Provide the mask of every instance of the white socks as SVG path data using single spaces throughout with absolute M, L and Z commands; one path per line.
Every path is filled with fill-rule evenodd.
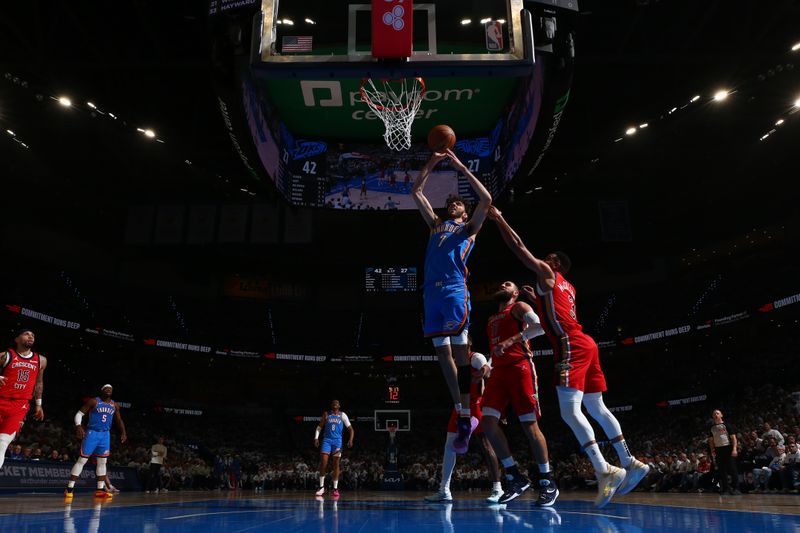
M 452 447 L 453 442 L 457 435 L 453 433 L 448 433 L 444 447 L 444 452 L 442 468 L 442 476 L 440 486 L 440 490 L 448 492 L 450 491 L 450 484 L 456 461 L 456 454 Z

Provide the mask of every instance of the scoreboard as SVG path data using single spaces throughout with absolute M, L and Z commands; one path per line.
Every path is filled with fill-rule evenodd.
M 365 291 L 369 293 L 380 293 L 413 292 L 417 291 L 417 267 L 367 267 L 365 270 Z

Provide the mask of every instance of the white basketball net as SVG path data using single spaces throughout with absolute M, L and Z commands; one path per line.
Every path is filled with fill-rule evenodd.
M 425 90 L 424 80 L 418 77 L 409 79 L 391 80 L 380 79 L 376 82 L 369 78 L 362 80 L 361 89 L 362 98 L 385 125 L 384 140 L 389 148 L 395 150 L 408 150 L 411 145 L 411 128 L 422 101 Z

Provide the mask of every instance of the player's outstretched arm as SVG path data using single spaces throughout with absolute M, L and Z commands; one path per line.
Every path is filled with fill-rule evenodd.
M 523 241 L 503 217 L 501 212 L 494 206 L 490 206 L 488 213 L 488 217 L 496 222 L 501 235 L 504 241 L 507 245 L 522 262 L 526 267 L 536 273 L 538 280 L 540 286 L 544 289 L 552 288 L 555 283 L 555 274 L 547 263 L 537 258 L 528 250 Z
M 347 444 L 348 448 L 352 448 L 353 446 L 355 432 L 352 424 L 346 428 L 349 430 L 349 437 L 348 442 Z
M 453 151 L 449 149 L 445 151 L 450 158 L 454 167 L 460 172 L 466 176 L 473 190 L 476 194 L 479 200 L 473 212 L 471 219 L 468 223 L 470 230 L 470 235 L 476 235 L 481 228 L 487 216 L 488 210 L 491 205 L 492 197 L 488 190 L 485 187 L 459 159 Z
M 436 226 L 438 220 L 428 200 L 425 196 L 423 192 L 424 187 L 430 172 L 439 162 L 447 156 L 447 154 L 434 152 L 431 157 L 426 163 L 420 171 L 416 179 L 412 188 L 412 196 L 424 220 L 431 229 Z
M 40 364 L 39 371 L 38 370 L 37 379 L 34 388 L 34 392 L 33 396 L 35 401 L 35 408 L 34 419 L 41 422 L 44 418 L 44 414 L 42 405 L 42 401 L 44 385 L 43 378 L 47 363 L 46 357 L 39 355 Z
M 120 442 L 124 444 L 127 440 L 126 428 L 122 419 L 121 414 L 119 408 L 116 408 L 114 416 L 114 420 L 117 427 L 120 432 Z

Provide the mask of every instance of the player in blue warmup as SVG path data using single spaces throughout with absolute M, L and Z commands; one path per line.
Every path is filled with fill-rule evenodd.
M 352 449 L 354 436 L 354 429 L 345 413 L 340 410 L 340 403 L 337 399 L 331 402 L 331 411 L 323 411 L 320 423 L 315 429 L 314 445 L 320 449 L 320 459 L 319 474 L 320 484 L 315 496 L 322 496 L 325 491 L 324 483 L 329 457 L 333 457 L 333 465 L 332 469 L 333 485 L 332 497 L 339 498 L 338 483 L 340 471 L 339 467 L 342 451 L 343 437 L 343 429 L 347 428 L 349 432 L 347 447 Z M 320 433 L 323 437 L 320 442 Z
M 453 443 L 453 449 L 458 453 L 466 453 L 469 437 L 474 428 L 470 416 L 470 396 L 471 372 L 469 358 L 468 341 L 469 315 L 471 308 L 467 283 L 468 271 L 466 264 L 477 234 L 485 221 L 492 199 L 490 193 L 458 158 L 453 151 L 448 149 L 444 152 L 434 152 L 429 160 L 421 170 L 413 186 L 412 194 L 423 218 L 431 230 L 426 252 L 424 276 L 424 335 L 431 338 L 458 416 L 458 434 Z M 442 219 L 437 216 L 423 192 L 429 174 L 437 164 L 448 157 L 451 164 L 457 171 L 465 176 L 479 200 L 470 219 L 464 199 L 458 197 L 449 197 L 446 204 L 447 218 Z
M 64 495 L 66 499 L 71 500 L 74 495 L 74 486 L 89 458 L 94 455 L 96 459 L 96 473 L 97 489 L 94 497 L 108 499 L 112 498 L 112 493 L 106 490 L 107 474 L 106 462 L 110 454 L 110 430 L 113 421 L 120 432 L 120 442 L 125 443 L 127 439 L 125 427 L 120 413 L 111 397 L 113 390 L 111 384 L 102 385 L 100 396 L 87 401 L 74 417 L 77 437 L 81 440 L 80 457 L 72 468 L 69 482 Z M 85 414 L 89 414 L 89 418 L 86 432 L 83 427 L 82 422 Z

